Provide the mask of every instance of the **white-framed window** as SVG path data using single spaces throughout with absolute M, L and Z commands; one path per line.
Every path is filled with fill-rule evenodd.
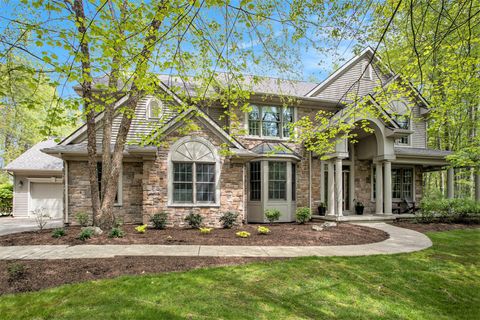
M 268 192 L 269 200 L 287 200 L 287 162 L 269 161 L 268 165 L 269 167 L 268 178 L 269 176 L 268 187 Z
M 219 205 L 219 184 L 220 166 L 215 147 L 208 141 L 199 137 L 185 137 L 176 142 L 172 147 L 169 157 L 168 172 L 169 170 L 168 200 L 170 206 L 204 206 Z
M 116 193 L 114 205 L 117 206 L 122 206 L 123 202 L 123 164 L 120 168 L 120 171 L 118 181 L 117 193 Z M 97 162 L 97 173 L 99 191 L 101 196 L 102 185 L 101 183 L 102 181 L 102 162 Z
M 401 116 L 397 116 L 395 117 L 395 121 L 399 126 L 402 129 L 410 130 L 412 126 L 411 123 L 411 119 L 407 115 L 403 115 Z M 395 144 L 397 145 L 408 146 L 410 145 L 410 137 L 409 135 L 395 140 Z
M 249 174 L 250 176 L 250 201 L 261 201 L 262 187 L 261 179 L 262 181 L 261 162 L 259 161 L 250 162 Z
M 286 138 L 290 137 L 292 128 L 291 125 L 294 121 L 294 108 L 292 107 L 273 106 L 261 105 L 252 105 L 252 109 L 248 114 L 248 133 L 250 136 L 271 137 Z
M 150 119 L 160 119 L 163 115 L 164 109 L 164 105 L 162 101 L 156 98 L 151 98 L 147 100 L 146 106 L 147 118 Z

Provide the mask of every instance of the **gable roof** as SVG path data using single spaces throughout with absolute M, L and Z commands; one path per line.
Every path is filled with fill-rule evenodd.
M 377 54 L 374 55 L 375 51 L 370 47 L 366 47 L 360 54 L 355 56 L 348 61 L 341 67 L 333 73 L 326 79 L 311 90 L 305 95 L 308 97 L 312 97 L 319 94 L 322 90 L 330 84 L 336 79 L 342 75 L 352 66 L 356 64 L 365 57 L 373 57 L 373 62 L 380 63 L 386 68 L 392 77 L 394 74 L 380 59 Z
M 7 165 L 3 170 L 10 171 L 29 171 L 58 172 L 62 172 L 63 168 L 63 161 L 57 158 L 46 154 L 41 151 L 41 149 L 52 147 L 58 144 L 52 139 L 43 141 L 36 144 Z

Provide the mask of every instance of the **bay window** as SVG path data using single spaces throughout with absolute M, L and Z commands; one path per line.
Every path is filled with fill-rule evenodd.
M 286 200 L 287 198 L 286 188 L 287 178 L 286 162 L 275 162 L 271 161 L 269 164 L 269 185 L 268 192 L 270 200 Z
M 248 115 L 248 129 L 249 135 L 254 136 L 288 138 L 291 133 L 291 125 L 294 121 L 294 111 L 292 107 L 270 106 L 261 106 L 253 105 L 251 110 Z

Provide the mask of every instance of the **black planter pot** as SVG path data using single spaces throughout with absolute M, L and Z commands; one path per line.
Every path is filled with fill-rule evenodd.
M 355 206 L 355 211 L 357 215 L 363 215 L 364 210 L 364 206 Z
M 318 210 L 318 214 L 321 216 L 325 216 L 326 211 L 326 207 L 320 207 L 319 205 Z

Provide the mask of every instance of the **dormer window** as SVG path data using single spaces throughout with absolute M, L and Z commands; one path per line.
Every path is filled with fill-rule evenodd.
M 147 117 L 150 119 L 158 119 L 162 117 L 164 108 L 163 103 L 162 101 L 156 98 L 152 98 L 147 101 Z
M 411 121 L 409 117 L 407 116 L 397 116 L 396 118 L 395 116 L 395 121 L 399 126 L 401 129 L 410 130 L 411 128 Z M 398 145 L 410 145 L 410 136 L 406 136 L 395 140 L 395 144 Z

